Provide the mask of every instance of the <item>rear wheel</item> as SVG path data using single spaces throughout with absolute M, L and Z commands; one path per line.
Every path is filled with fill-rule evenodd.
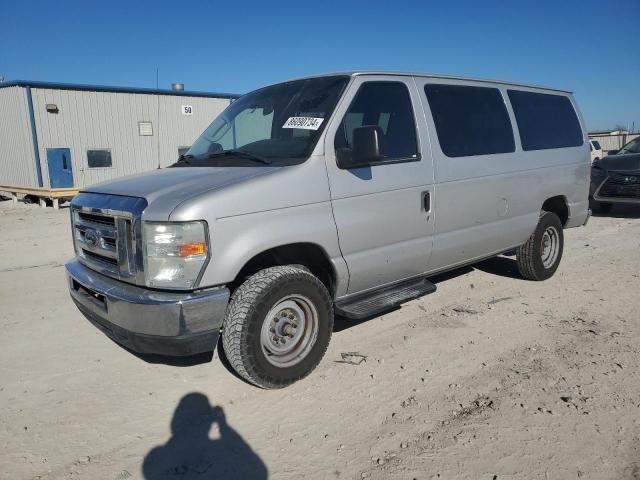
M 527 242 L 518 248 L 516 252 L 518 269 L 522 277 L 529 280 L 539 281 L 548 279 L 554 274 L 558 267 L 562 256 L 563 248 L 563 226 L 559 218 L 555 213 L 543 211 L 535 230 Z
M 229 305 L 223 325 L 222 344 L 229 363 L 242 378 L 262 388 L 282 388 L 307 376 L 319 363 L 327 349 L 333 328 L 333 310 L 331 298 L 324 284 L 308 271 L 297 266 L 280 266 L 265 269 L 247 279 L 234 293 Z

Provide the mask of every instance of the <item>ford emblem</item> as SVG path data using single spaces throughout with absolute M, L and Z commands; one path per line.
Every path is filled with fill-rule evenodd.
M 98 235 L 96 231 L 91 229 L 86 229 L 84 235 L 84 240 L 87 245 L 91 247 L 97 247 L 98 245 L 99 240 Z

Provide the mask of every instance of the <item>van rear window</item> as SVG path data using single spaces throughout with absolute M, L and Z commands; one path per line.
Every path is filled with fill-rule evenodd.
M 567 96 L 529 92 L 517 90 L 507 90 L 514 111 L 523 149 L 527 151 L 580 146 L 583 142 L 583 134 L 574 108 Z
M 455 157 L 507 153 L 516 151 L 512 127 L 503 98 L 499 90 L 494 88 L 469 86 L 434 84 L 427 84 L 424 88 L 434 121 L 439 142 L 443 153 L 449 157 Z

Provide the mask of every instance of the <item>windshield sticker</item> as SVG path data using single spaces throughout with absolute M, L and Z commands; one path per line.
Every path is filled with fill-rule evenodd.
M 296 129 L 317 130 L 321 125 L 324 119 L 323 118 L 309 117 L 289 117 L 285 123 L 282 128 Z

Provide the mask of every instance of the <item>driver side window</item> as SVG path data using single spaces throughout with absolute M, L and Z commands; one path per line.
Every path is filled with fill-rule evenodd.
M 386 160 L 418 159 L 418 153 L 415 121 L 409 92 L 405 84 L 400 82 L 381 82 L 367 82 L 362 84 L 344 117 L 336 134 L 334 144 L 336 151 L 349 152 L 353 146 L 353 132 L 355 128 L 366 126 L 377 126 L 381 127 L 383 134 L 381 145 L 381 152 Z
M 250 108 L 244 110 L 238 114 L 225 132 L 217 141 L 221 146 L 225 150 L 241 148 L 245 145 L 257 141 L 270 138 L 273 120 L 273 109 L 266 115 L 262 108 Z

